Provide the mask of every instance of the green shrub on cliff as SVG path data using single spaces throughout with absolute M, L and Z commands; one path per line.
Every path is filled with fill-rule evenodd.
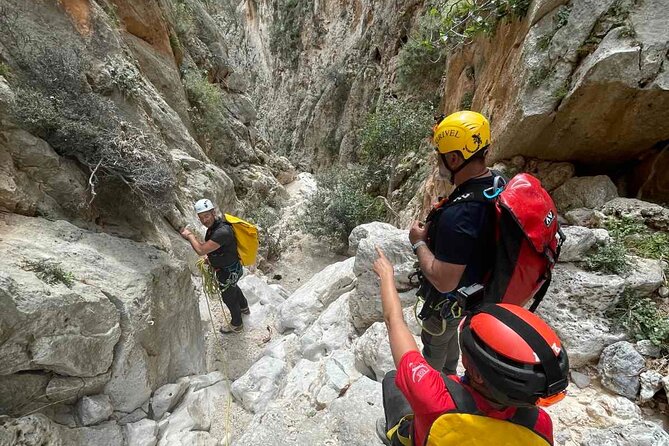
M 420 87 L 423 83 L 433 84 L 439 80 L 445 66 L 445 59 L 449 53 L 458 47 L 469 44 L 480 35 L 492 36 L 501 20 L 510 20 L 523 17 L 527 12 L 530 0 L 503 0 L 489 1 L 460 0 L 452 1 L 438 0 L 429 3 L 424 14 L 419 18 L 417 28 L 402 48 L 399 56 L 398 83 L 405 88 Z
M 271 52 L 280 56 L 288 65 L 293 67 L 297 65 L 300 53 L 303 47 L 301 40 L 302 26 L 302 21 L 309 10 L 313 3 L 307 0 L 274 0 L 272 4 L 274 8 L 273 15 L 269 30 L 269 47 Z
M 108 93 L 109 85 L 88 81 L 85 75 L 90 69 L 90 64 L 83 50 L 76 47 L 59 46 L 57 42 L 38 41 L 29 50 L 11 42 L 7 44 L 19 68 L 14 85 L 15 99 L 11 111 L 15 120 L 25 129 L 48 142 L 59 155 L 76 159 L 91 171 L 92 199 L 95 195 L 94 187 L 99 183 L 103 183 L 110 177 L 119 180 L 147 205 L 156 208 L 167 202 L 174 189 L 176 181 L 161 141 L 150 128 L 138 128 L 116 103 L 103 93 Z M 110 86 L 114 86 L 114 79 L 110 79 Z

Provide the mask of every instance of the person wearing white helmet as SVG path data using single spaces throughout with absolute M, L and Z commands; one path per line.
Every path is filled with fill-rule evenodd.
M 181 232 L 182 237 L 189 242 L 198 255 L 206 255 L 209 263 L 216 273 L 220 286 L 222 299 L 231 313 L 231 322 L 230 327 L 223 327 L 219 330 L 223 333 L 234 333 L 242 331 L 243 327 L 242 314 L 250 314 L 248 303 L 237 283 L 243 274 L 243 269 L 238 255 L 236 238 L 230 224 L 217 215 L 214 205 L 209 199 L 201 199 L 196 202 L 194 207 L 200 221 L 207 229 L 204 243 L 200 243 L 194 234 L 185 227 Z

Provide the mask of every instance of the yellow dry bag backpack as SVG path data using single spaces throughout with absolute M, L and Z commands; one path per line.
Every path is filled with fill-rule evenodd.
M 256 226 L 235 216 L 228 214 L 224 214 L 224 218 L 232 227 L 236 239 L 238 254 L 241 264 L 245 266 L 253 265 L 255 263 L 259 245 L 258 235 L 258 231 Z

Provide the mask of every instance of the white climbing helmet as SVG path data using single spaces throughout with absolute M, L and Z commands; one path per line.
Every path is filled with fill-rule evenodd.
M 209 199 L 201 199 L 196 202 L 194 207 L 197 214 L 198 214 L 209 211 L 214 209 L 214 205 L 212 203 Z

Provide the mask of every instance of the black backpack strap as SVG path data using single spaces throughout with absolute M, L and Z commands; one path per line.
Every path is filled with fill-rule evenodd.
M 474 183 L 469 185 L 466 184 L 454 191 L 449 197 L 447 202 L 442 205 L 442 208 L 450 207 L 462 203 L 469 202 L 492 203 L 492 200 L 485 197 L 484 192 L 487 188 L 483 185 Z
M 538 419 L 539 413 L 539 409 L 536 407 L 520 407 L 516 409 L 516 410 L 514 415 L 507 420 L 513 423 L 527 428 L 535 432 L 535 426 Z
M 552 271 L 548 267 L 545 280 L 541 287 L 534 296 L 532 305 L 530 307 L 528 311 L 535 312 L 541 302 L 545 296 L 547 292 L 551 282 L 552 278 Z
M 474 414 L 478 414 L 480 413 L 473 397 L 467 389 L 461 384 L 449 378 L 443 372 L 441 375 L 446 388 L 454 402 L 458 413 Z

